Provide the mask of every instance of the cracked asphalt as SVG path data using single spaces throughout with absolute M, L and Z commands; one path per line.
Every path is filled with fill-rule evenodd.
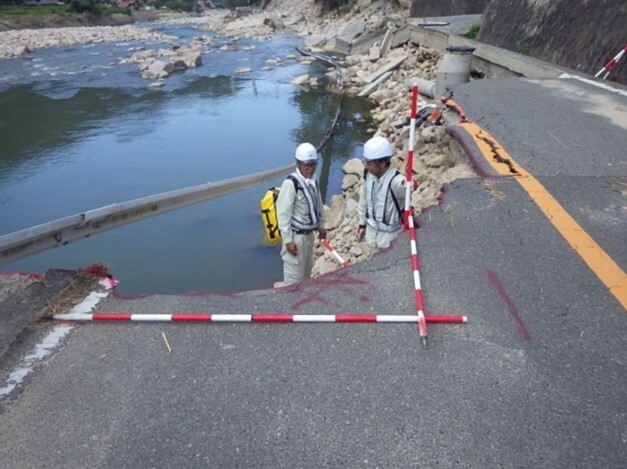
M 608 287 L 542 209 L 542 204 L 514 178 L 497 174 L 476 143 L 464 130 L 453 132 L 483 177 L 456 180 L 445 187 L 441 204 L 421 213 L 416 234 L 426 314 L 467 314 L 467 324 L 429 324 L 429 347 L 422 349 L 416 324 L 291 324 L 77 323 L 61 345 L 32 371 L 22 385 L 0 400 L 0 458 L 7 467 L 313 467 L 584 467 L 623 468 L 626 461 L 626 312 L 621 300 L 625 283 L 627 215 L 627 97 L 573 80 L 494 79 L 454 86 L 454 98 L 471 120 L 495 138 L 517 164 L 529 171 L 622 272 Z M 128 299 L 110 296 L 96 305 L 96 312 L 168 313 L 415 314 L 416 308 L 409 239 L 403 232 L 391 247 L 367 262 L 295 286 L 230 295 L 157 295 Z M 8 376 L 56 323 L 44 323 L 23 335 L 1 358 L 1 376 Z

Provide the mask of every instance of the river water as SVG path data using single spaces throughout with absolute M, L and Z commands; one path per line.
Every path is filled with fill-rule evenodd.
M 283 36 L 270 41 L 239 40 L 237 52 L 219 50 L 228 41 L 219 39 L 203 55 L 203 66 L 170 75 L 161 89 L 149 88 L 134 64 L 114 65 L 139 47 L 158 48 L 164 44 L 134 43 L 106 43 L 37 50 L 32 57 L 0 61 L 0 235 L 115 203 L 282 166 L 293 161 L 294 148 L 303 140 L 319 145 L 332 122 L 339 99 L 320 90 L 306 90 L 289 83 L 300 74 L 322 75 L 326 70 L 322 64 L 306 65 L 288 57 L 302 44 L 300 38 Z M 154 293 L 215 292 L 224 293 L 271 287 L 283 275 L 278 247 L 265 247 L 258 203 L 268 187 L 256 187 L 151 218 L 0 266 L 0 272 L 43 272 L 52 268 L 73 269 L 103 261 L 120 282 L 117 293 L 129 296 Z M 319 174 L 327 201 L 340 191 L 343 162 L 360 154 L 362 143 L 368 138 L 365 121 L 372 106 L 365 100 L 345 98 L 334 135 L 324 148 Z M 193 26 L 147 26 L 179 38 L 180 44 L 208 32 L 195 30 Z M 283 64 L 267 70 L 267 59 L 283 58 Z M 253 73 L 240 75 L 233 73 L 237 67 L 252 67 Z M 280 178 L 269 185 L 280 185 Z

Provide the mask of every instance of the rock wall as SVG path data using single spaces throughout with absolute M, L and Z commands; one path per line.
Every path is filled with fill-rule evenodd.
M 478 39 L 482 42 L 513 51 L 577 71 L 593 75 L 597 72 L 624 47 L 627 38 L 625 34 L 627 25 L 627 2 L 623 0 L 492 0 L 486 7 Z M 627 85 L 627 57 L 623 57 L 608 79 Z
M 410 17 L 421 17 L 444 16 L 470 14 L 478 14 L 483 12 L 490 0 L 412 0 L 410 10 Z

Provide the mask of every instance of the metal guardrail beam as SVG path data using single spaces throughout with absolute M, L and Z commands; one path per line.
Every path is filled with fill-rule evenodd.
M 56 247 L 134 222 L 180 208 L 229 194 L 247 188 L 262 184 L 286 175 L 294 169 L 294 163 L 286 166 L 231 179 L 199 185 L 114 204 L 49 222 L 2 236 L 0 236 L 0 265 L 5 264 L 41 251 Z

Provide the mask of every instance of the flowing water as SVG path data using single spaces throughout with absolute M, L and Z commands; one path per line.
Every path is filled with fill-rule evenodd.
M 295 146 L 305 140 L 318 146 L 331 125 L 339 99 L 320 90 L 307 90 L 289 83 L 295 77 L 305 73 L 322 75 L 326 70 L 322 64 L 304 65 L 289 57 L 302 42 L 296 37 L 281 37 L 269 42 L 242 40 L 234 53 L 220 50 L 226 40 L 217 40 L 203 55 L 203 66 L 170 75 L 161 89 L 149 88 L 134 64 L 113 65 L 139 47 L 158 48 L 164 44 L 107 43 L 38 50 L 31 57 L 0 61 L 0 235 L 114 203 L 283 166 L 292 162 Z M 0 272 L 43 272 L 54 267 L 72 269 L 103 261 L 120 282 L 118 293 L 129 296 L 149 293 L 232 292 L 269 287 L 283 276 L 279 248 L 263 245 L 263 230 L 258 203 L 268 187 L 256 187 L 147 219 L 0 266 Z M 362 143 L 368 138 L 365 121 L 371 106 L 366 100 L 345 98 L 333 138 L 325 145 L 319 175 L 327 201 L 340 191 L 343 162 L 360 154 Z M 208 35 L 189 26 L 168 27 L 165 33 L 176 36 L 182 44 L 195 35 Z M 282 57 L 284 64 L 267 69 L 266 60 Z M 237 67 L 252 67 L 253 73 L 238 75 L 233 72 Z M 280 178 L 269 185 L 280 185 Z

